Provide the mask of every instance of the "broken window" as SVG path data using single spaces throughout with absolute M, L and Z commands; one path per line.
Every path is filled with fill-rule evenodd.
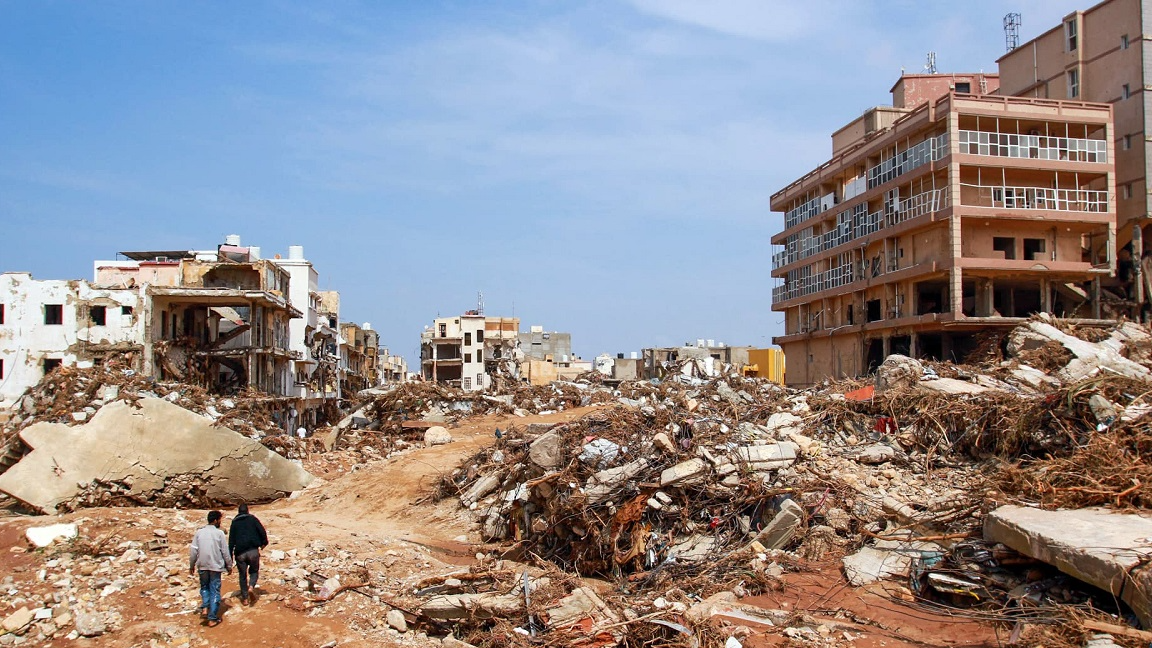
M 483 362 L 483 350 L 477 350 L 476 355 L 476 362 Z
M 846 308 L 846 320 L 847 324 L 854 324 L 854 304 L 848 304 Z
M 484 340 L 484 331 L 485 330 L 481 329 L 476 331 L 476 341 L 478 344 L 483 342 Z
M 98 326 L 106 326 L 106 320 L 107 310 L 105 306 L 91 306 L 89 310 L 89 316 L 92 324 Z
M 135 309 L 131 306 L 121 306 L 121 315 L 132 315 Z
M 872 322 L 882 319 L 882 310 L 881 301 L 877 299 L 866 301 L 867 321 Z
M 1045 249 L 1045 239 L 1023 238 L 1024 260 L 1042 260 Z
M 442 323 L 440 324 L 439 325 L 439 333 L 440 337 L 447 337 L 446 332 L 446 323 Z
M 47 358 L 43 360 L 43 371 L 44 375 L 48 375 L 52 371 L 60 367 L 62 363 L 62 359 L 51 359 Z
M 955 86 L 955 91 L 958 93 L 971 94 L 971 82 L 958 82 Z
M 467 346 L 471 346 L 472 342 L 472 336 L 470 332 L 465 332 L 464 337 L 464 345 Z
M 1015 251 L 1015 239 L 1012 237 L 993 237 L 993 250 L 1003 252 L 1004 254 L 1004 259 L 1013 260 L 1016 258 Z
M 46 304 L 44 307 L 44 325 L 63 325 L 63 304 Z
M 472 354 L 468 353 L 464 354 L 464 362 L 467 363 L 471 363 L 472 361 Z

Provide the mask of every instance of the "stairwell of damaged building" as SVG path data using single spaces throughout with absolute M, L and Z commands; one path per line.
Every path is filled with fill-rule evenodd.
M 0 273 L 0 408 L 10 407 L 25 391 L 58 366 L 88 367 L 116 360 L 130 370 L 162 380 L 179 380 L 221 395 L 256 392 L 286 431 L 322 425 L 338 415 L 341 402 L 349 393 L 401 378 L 407 373 L 403 359 L 390 355 L 370 326 L 340 322 L 340 299 L 337 291 L 318 291 L 318 273 L 301 246 L 290 246 L 287 257 L 262 258 L 259 246 L 242 246 L 239 235 L 231 235 L 214 250 L 161 250 L 121 252 L 117 259 L 94 261 L 94 280 L 36 280 L 27 272 Z

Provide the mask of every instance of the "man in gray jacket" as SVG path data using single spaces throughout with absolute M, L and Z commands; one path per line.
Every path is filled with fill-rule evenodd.
M 230 574 L 232 570 L 233 560 L 228 549 L 227 537 L 220 528 L 222 513 L 217 510 L 212 510 L 207 517 L 208 524 L 198 530 L 193 537 L 190 550 L 190 575 L 199 570 L 200 590 L 202 600 L 201 613 L 207 612 L 207 623 L 210 628 L 220 624 L 219 608 L 222 572 L 226 571 Z

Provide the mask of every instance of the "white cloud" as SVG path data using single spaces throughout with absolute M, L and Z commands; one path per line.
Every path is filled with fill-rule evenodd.
M 839 9 L 817 1 L 798 2 L 794 0 L 713 0 L 706 2 L 698 0 L 630 0 L 633 5 L 643 12 L 669 20 L 729 35 L 758 40 L 781 42 L 833 31 L 838 12 L 844 12 L 849 5 L 841 5 Z

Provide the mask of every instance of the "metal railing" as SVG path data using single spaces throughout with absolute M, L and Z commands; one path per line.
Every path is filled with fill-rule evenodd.
M 1106 141 L 1101 139 L 1076 138 L 981 131 L 961 130 L 958 135 L 959 153 L 988 156 L 1030 159 L 1104 163 L 1108 161 Z
M 1109 211 L 1109 196 L 1107 190 L 1058 189 L 1039 187 L 1031 187 L 963 184 L 963 187 L 975 188 L 977 192 L 964 192 L 961 203 L 968 206 L 1014 209 L 1102 213 Z
M 835 228 L 823 234 L 801 238 L 791 238 L 783 245 L 784 249 L 772 255 L 772 268 L 776 269 L 879 231 L 883 225 L 893 226 L 916 217 L 937 211 L 948 205 L 948 189 L 937 189 L 921 193 L 899 202 L 897 207 L 885 218 L 885 211 L 865 212 L 867 205 L 861 204 L 852 209 L 851 218 L 842 222 Z

